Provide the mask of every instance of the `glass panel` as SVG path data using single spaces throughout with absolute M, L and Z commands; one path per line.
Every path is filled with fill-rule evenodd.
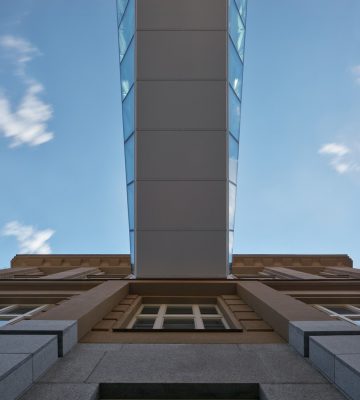
M 12 317 L 0 316 L 0 326 L 4 326 L 5 325 L 15 317 Z
M 229 0 L 229 33 L 240 56 L 242 60 L 243 58 L 244 48 L 245 30 L 236 5 L 234 0 Z
M 217 310 L 215 306 L 199 306 L 201 314 L 218 314 Z
M 129 224 L 129 229 L 132 230 L 134 229 L 134 183 L 132 183 L 127 186 L 128 210 Z
M 124 99 L 129 91 L 134 82 L 134 75 L 135 71 L 134 60 L 134 41 L 133 39 L 121 63 L 120 69 L 121 85 L 121 89 L 122 99 Z
M 229 239 L 228 237 L 229 241 L 229 264 L 232 264 L 233 246 L 234 238 L 234 233 L 233 231 L 229 231 Z
M 134 239 L 135 241 L 134 235 L 134 231 L 130 231 L 130 251 L 131 265 L 134 266 L 135 253 L 134 252 Z
M 158 314 L 159 310 L 159 306 L 144 306 L 141 312 L 141 314 L 154 314 L 154 315 Z
M 355 324 L 360 326 L 360 317 L 349 317 L 349 319 L 351 319 Z
M 118 24 L 120 23 L 122 16 L 126 7 L 127 1 L 129 0 L 118 0 L 116 1 L 117 7 L 117 12 Z
M 211 330 L 214 329 L 225 329 L 225 327 L 221 319 L 203 319 L 204 328 L 207 329 Z
M 133 182 L 134 178 L 134 134 L 132 134 L 125 144 L 125 155 L 126 171 L 127 183 Z
M 240 130 L 240 117 L 241 107 L 240 102 L 239 100 L 229 85 L 229 129 L 230 131 L 237 140 L 239 140 Z
M 246 23 L 246 19 L 247 5 L 247 0 L 235 0 L 237 5 L 240 12 L 240 14 L 244 23 Z
M 191 306 L 180 306 L 182 307 L 174 306 L 167 306 L 166 314 L 193 314 Z
M 236 199 L 236 187 L 234 184 L 230 183 L 229 184 L 229 230 L 234 230 L 235 215 Z
M 237 96 L 241 99 L 242 84 L 243 64 L 230 38 L 228 42 L 229 54 L 229 60 L 228 67 L 229 81 Z
M 326 306 L 327 309 L 335 313 L 342 315 L 354 315 L 359 314 L 359 311 L 355 311 L 351 309 L 344 305 L 345 306 Z
M 239 149 L 238 144 L 231 134 L 230 136 L 229 134 L 229 180 L 234 183 L 236 184 L 237 182 L 238 158 L 238 151 Z
M 132 88 L 128 94 L 123 102 L 123 126 L 124 140 L 126 140 L 134 131 L 134 116 L 135 112 L 134 107 L 134 87 L 132 87 Z
M 163 325 L 163 329 L 180 329 L 178 330 L 187 329 L 195 329 L 194 319 L 185 319 L 165 318 L 164 321 Z
M 20 305 L 16 307 L 7 312 L 9 314 L 25 314 L 29 312 L 30 312 L 38 307 L 37 305 L 36 307 L 32 306 Z
M 154 324 L 155 322 L 155 318 L 138 318 L 132 328 L 133 329 L 153 329 Z
M 127 48 L 134 34 L 135 26 L 135 6 L 134 0 L 129 0 L 129 4 L 126 8 L 125 13 L 119 27 L 119 39 L 120 57 L 121 61 L 124 56 Z

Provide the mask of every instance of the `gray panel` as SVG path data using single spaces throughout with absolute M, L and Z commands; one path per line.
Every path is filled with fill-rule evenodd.
M 193 278 L 197 277 L 218 278 L 224 278 L 228 272 L 225 268 L 227 257 L 227 235 L 226 231 L 137 231 L 136 268 L 136 274 L 138 278 L 154 277 L 157 278 Z
M 227 159 L 226 146 L 226 131 L 220 132 L 206 132 L 202 131 L 192 132 L 173 132 L 160 132 L 146 131 L 137 133 L 137 179 L 142 180 L 171 180 L 212 180 L 226 180 Z
M 226 31 L 143 31 L 137 33 L 137 80 L 189 80 L 193 79 L 210 80 L 226 80 L 226 57 L 227 35 Z
M 226 181 L 138 181 L 137 186 L 137 229 L 205 229 L 226 229 L 227 225 L 227 220 Z
M 226 90 L 227 86 L 225 81 L 167 81 L 163 82 L 143 81 L 137 83 L 137 130 L 226 130 Z
M 219 29 L 227 30 L 227 1 L 223 0 L 137 0 L 137 29 L 178 29 L 182 30 L 191 29 L 204 30 Z

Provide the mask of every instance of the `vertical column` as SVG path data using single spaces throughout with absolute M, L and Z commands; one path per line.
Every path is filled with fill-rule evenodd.
M 228 272 L 228 150 L 227 115 L 227 45 L 228 39 L 227 0 L 136 0 L 136 62 L 135 95 L 136 99 L 135 148 L 135 274 L 141 278 L 192 278 L 196 277 L 211 278 L 225 277 Z

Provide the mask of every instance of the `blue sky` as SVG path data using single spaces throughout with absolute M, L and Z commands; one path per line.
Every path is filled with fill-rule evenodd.
M 1 0 L 0 9 L 0 267 L 8 266 L 11 258 L 19 252 L 86 253 L 125 253 L 129 251 L 122 139 L 122 130 L 115 5 L 114 0 Z M 235 253 L 347 253 L 353 257 L 356 266 L 360 266 L 360 24 L 360 2 L 356 0 L 249 0 L 236 220 Z

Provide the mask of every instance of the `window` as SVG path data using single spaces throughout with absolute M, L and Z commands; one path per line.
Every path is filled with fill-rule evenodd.
M 353 305 L 343 304 L 339 305 L 333 304 L 335 305 L 317 305 L 316 307 L 321 310 L 324 311 L 334 318 L 338 318 L 352 323 L 360 326 L 360 305 Z
M 42 310 L 46 308 L 46 305 L 23 305 L 18 304 L 14 305 L 0 305 L 0 327 L 5 325 L 11 322 L 15 322 L 24 318 L 29 317 Z
M 128 329 L 143 330 L 155 329 L 172 330 L 221 330 L 228 329 L 229 327 L 220 311 L 216 305 L 210 304 L 203 305 L 195 304 L 143 304 L 136 315 L 129 324 Z

